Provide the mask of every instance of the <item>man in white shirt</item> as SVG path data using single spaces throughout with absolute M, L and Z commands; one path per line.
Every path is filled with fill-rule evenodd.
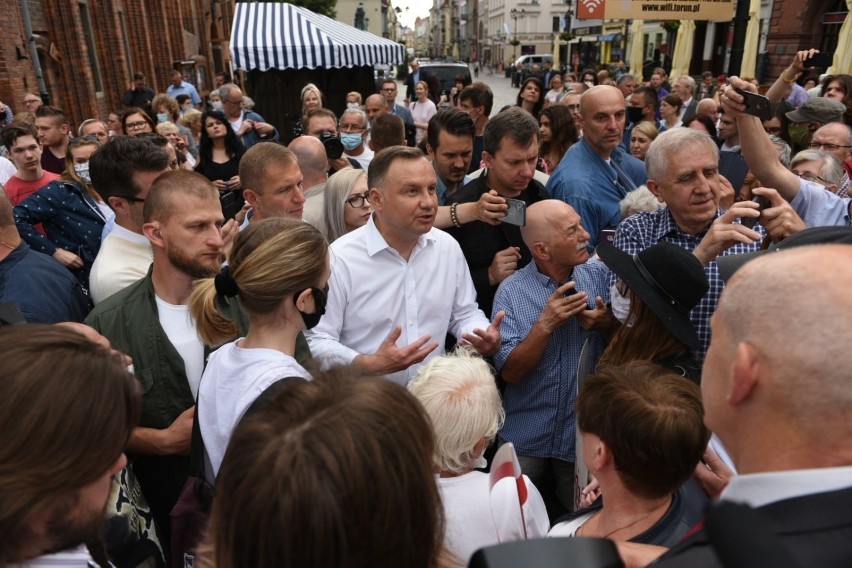
M 352 364 L 369 374 L 384 375 L 401 384 L 407 384 L 423 360 L 443 353 L 447 331 L 485 356 L 495 353 L 500 344 L 499 324 L 504 314 L 498 313 L 491 324 L 476 304 L 474 287 L 462 252 L 454 238 L 432 227 L 438 209 L 434 168 L 418 149 L 397 146 L 387 149 L 374 158 L 369 171 L 370 200 L 376 212 L 366 225 L 336 240 L 331 246 L 333 262 L 326 312 L 318 326 L 306 333 L 313 356 L 325 367 Z
M 846 566 L 852 556 L 852 423 L 849 419 L 852 391 L 846 366 L 837 362 L 847 360 L 852 327 L 852 298 L 847 289 L 852 277 L 852 248 L 847 245 L 820 245 L 797 248 L 766 255 L 745 265 L 728 282 L 712 320 L 713 338 L 703 367 L 702 386 L 706 425 L 719 436 L 739 472 L 721 492 L 720 499 L 744 503 L 756 508 L 766 520 L 766 529 L 779 536 L 794 564 L 802 566 Z M 661 559 L 658 566 L 722 567 L 703 530 L 680 543 Z M 725 479 L 712 477 L 720 468 L 711 460 L 708 466 L 698 464 L 705 482 L 719 490 Z
M 90 158 L 90 172 L 93 187 L 115 213 L 115 226 L 103 241 L 90 273 L 90 292 L 95 305 L 145 276 L 152 261 L 151 245 L 142 233 L 144 203 L 151 184 L 160 175 L 169 170 L 169 155 L 150 141 L 134 137 L 122 136 L 100 147 Z
M 107 519 L 106 507 L 112 486 L 112 476 L 126 465 L 125 444 L 139 411 L 138 384 L 126 371 L 126 363 L 106 346 L 94 343 L 80 333 L 61 325 L 55 326 L 25 324 L 0 329 L 0 348 L 4 354 L 3 379 L 0 384 L 0 431 L 4 432 L 4 442 L 0 447 L 0 524 L 3 528 L 4 542 L 0 550 L 0 566 L 60 566 L 85 568 L 96 565 L 83 542 L 96 542 Z

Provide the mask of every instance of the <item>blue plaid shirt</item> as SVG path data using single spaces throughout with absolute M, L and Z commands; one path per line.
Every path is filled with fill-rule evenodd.
M 551 334 L 544 352 L 537 366 L 517 384 L 506 384 L 503 402 L 507 417 L 499 436 L 515 445 L 518 454 L 530 457 L 555 458 L 570 462 L 575 462 L 576 427 L 574 411 L 576 392 L 576 376 L 581 348 L 586 339 L 590 339 L 591 354 L 595 362 L 606 344 L 600 332 L 583 330 L 576 318 L 571 318 Z M 539 272 L 534 261 L 507 278 L 498 288 L 494 302 L 494 314 L 503 309 L 506 313 L 501 325 L 501 348 L 494 357 L 496 368 L 501 370 L 512 350 L 525 339 L 538 319 L 550 297 L 560 284 Z M 576 267 L 569 279 L 576 281 L 576 290 L 588 293 L 590 307 L 595 307 L 595 296 L 600 296 L 605 302 L 609 302 L 608 271 L 601 262 L 593 260 Z
M 667 207 L 654 212 L 636 214 L 621 222 L 616 229 L 614 244 L 616 248 L 633 255 L 659 242 L 668 242 L 693 252 L 708 231 L 706 230 L 696 235 L 688 234 L 678 227 Z M 717 263 L 713 260 L 705 268 L 710 287 L 705 296 L 689 314 L 698 335 L 700 344 L 696 353 L 699 363 L 703 361 L 710 342 L 710 319 L 716 308 L 724 283 L 719 275 Z M 761 242 L 749 244 L 737 244 L 722 253 L 724 255 L 745 253 L 759 250 Z M 755 230 L 765 237 L 765 229 L 759 225 L 755 225 Z M 724 213 L 723 209 L 718 209 L 714 220 Z M 613 274 L 611 282 L 616 281 Z

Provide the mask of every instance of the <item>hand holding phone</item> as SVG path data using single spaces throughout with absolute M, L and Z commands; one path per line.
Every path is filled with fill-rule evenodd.
M 743 97 L 746 108 L 745 112 L 750 115 L 758 117 L 763 121 L 772 120 L 772 113 L 770 103 L 768 98 L 758 94 L 738 88 L 733 89 Z
M 758 212 L 761 213 L 766 209 L 770 207 L 771 205 L 769 198 L 761 195 L 758 195 L 753 198 L 753 202 L 758 204 Z M 751 229 L 757 224 L 759 217 L 741 217 L 740 219 L 741 225 Z
M 521 200 L 510 198 L 506 198 L 506 202 L 508 206 L 508 209 L 505 216 L 501 220 L 501 222 L 516 225 L 522 227 L 526 225 L 526 203 Z

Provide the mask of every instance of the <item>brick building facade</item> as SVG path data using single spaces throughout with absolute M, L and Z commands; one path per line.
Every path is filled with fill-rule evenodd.
M 179 67 L 203 95 L 210 89 L 216 72 L 228 69 L 228 42 L 234 9 L 234 0 L 27 0 L 27 6 L 50 103 L 66 110 L 73 126 L 92 116 L 105 118 L 109 111 L 119 109 L 122 94 L 129 88 L 134 71 L 144 73 L 150 86 L 157 92 L 166 90 L 170 70 Z M 24 26 L 24 15 L 18 0 L 8 0 L 0 12 L 0 99 L 16 112 L 23 110 L 23 97 L 26 92 L 38 93 L 39 89 Z

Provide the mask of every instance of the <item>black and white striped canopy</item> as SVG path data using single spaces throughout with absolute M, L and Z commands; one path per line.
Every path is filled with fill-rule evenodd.
M 399 64 L 404 62 L 405 50 L 404 46 L 395 42 L 355 28 L 300 7 L 285 3 L 238 2 L 232 28 L 230 49 L 234 66 L 247 71 L 255 69 L 262 71 L 273 69 L 325 68 L 348 67 L 381 64 Z

